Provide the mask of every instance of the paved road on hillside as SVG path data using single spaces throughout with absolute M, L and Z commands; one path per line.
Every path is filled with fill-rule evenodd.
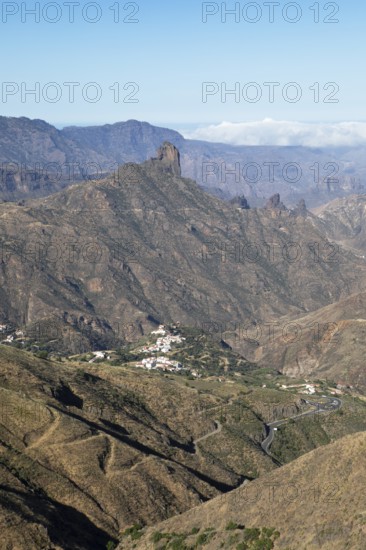
M 275 431 L 274 429 L 286 423 L 290 420 L 307 416 L 311 416 L 322 413 L 333 412 L 337 410 L 341 407 L 342 403 L 340 399 L 333 397 L 332 398 L 328 397 L 327 403 L 321 403 L 310 401 L 305 401 L 309 404 L 313 405 L 314 407 L 312 410 L 284 419 L 270 423 L 265 425 L 268 434 L 264 441 L 261 444 L 262 449 L 267 455 L 271 456 L 269 452 L 269 448 L 273 441 L 275 435 Z

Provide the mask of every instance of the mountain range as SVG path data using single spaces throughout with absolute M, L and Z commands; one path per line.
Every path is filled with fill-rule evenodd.
M 180 150 L 183 175 L 194 180 L 207 191 L 226 200 L 244 195 L 252 206 L 261 206 L 274 192 L 279 192 L 287 204 L 294 206 L 300 199 L 305 199 L 310 207 L 318 206 L 334 198 L 364 192 L 366 176 L 365 147 L 317 148 L 278 146 L 237 146 L 186 139 L 178 132 L 134 120 L 101 126 L 56 128 L 44 121 L 25 118 L 0 117 L 0 199 L 13 201 L 49 195 L 66 187 L 77 181 L 87 181 L 92 178 L 103 178 L 105 174 L 116 171 L 119 166 L 127 162 L 141 163 L 151 158 L 162 142 L 169 141 Z
M 60 347 L 75 353 L 91 345 L 99 350 L 125 340 L 126 326 L 132 327 L 135 334 L 142 335 L 161 322 L 179 321 L 183 324 L 204 327 L 217 332 L 232 329 L 238 335 L 232 346 L 242 350 L 259 325 L 263 326 L 286 315 L 301 316 L 364 290 L 366 261 L 360 255 L 329 240 L 321 222 L 303 206 L 300 210 L 287 210 L 276 196 L 264 209 L 243 209 L 207 194 L 192 180 L 181 177 L 180 153 L 172 144 L 166 143 L 158 151 L 157 156 L 141 164 L 125 163 L 113 176 L 74 185 L 65 190 L 42 199 L 30 200 L 24 205 L 13 203 L 0 203 L 0 225 L 2 254 L 0 323 L 21 328 L 28 328 L 42 322 L 51 324 L 58 333 Z
M 8 550 L 123 550 L 127 549 L 180 550 L 231 548 L 236 550 L 363 549 L 365 537 L 364 460 L 366 417 L 366 378 L 364 372 L 366 317 L 366 196 L 347 193 L 362 190 L 362 148 L 327 151 L 298 148 L 240 148 L 187 140 L 176 132 L 133 121 L 100 127 L 55 129 L 43 121 L 0 118 L 0 158 L 3 162 L 0 213 L 0 543 Z M 328 154 L 342 166 L 342 184 L 304 182 L 288 187 L 280 177 L 266 186 L 202 181 L 202 163 L 237 162 L 242 155 L 250 162 L 283 161 L 324 163 Z M 58 166 L 77 163 L 74 174 L 54 179 Z M 158 345 L 159 334 L 179 335 L 177 346 Z M 268 434 L 274 434 L 270 450 L 262 444 Z

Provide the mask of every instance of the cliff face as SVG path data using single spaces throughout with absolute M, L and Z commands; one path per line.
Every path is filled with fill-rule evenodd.
M 180 154 L 178 150 L 175 146 L 168 142 L 164 142 L 164 144 L 158 149 L 157 154 L 157 159 L 161 164 L 162 169 L 176 176 L 181 176 Z

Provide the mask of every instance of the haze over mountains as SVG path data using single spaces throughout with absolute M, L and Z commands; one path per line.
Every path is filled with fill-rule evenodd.
M 252 205 L 260 205 L 275 192 L 279 192 L 287 204 L 294 205 L 303 197 L 309 206 L 317 206 L 334 198 L 364 191 L 366 178 L 365 147 L 324 148 L 251 146 L 233 146 L 186 139 L 176 131 L 133 120 L 110 125 L 85 127 L 69 127 L 59 130 L 43 121 L 20 118 L 0 117 L 0 159 L 2 166 L 0 190 L 0 198 L 11 200 L 44 196 L 59 190 L 79 179 L 83 180 L 116 170 L 119 165 L 128 162 L 142 162 L 152 157 L 163 141 L 169 141 L 180 150 L 183 176 L 193 179 L 210 192 L 227 200 L 244 194 Z

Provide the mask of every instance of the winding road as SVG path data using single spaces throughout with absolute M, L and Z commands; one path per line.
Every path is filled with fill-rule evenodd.
M 267 432 L 267 436 L 261 444 L 262 450 L 276 462 L 280 465 L 282 465 L 270 454 L 269 449 L 274 440 L 276 428 L 292 420 L 308 416 L 325 413 L 334 412 L 339 409 L 342 405 L 341 399 L 334 397 L 324 397 L 327 401 L 322 403 L 308 400 L 305 400 L 307 404 L 312 406 L 312 409 L 294 416 L 269 423 L 264 425 Z M 222 424 L 217 420 L 215 420 L 215 429 L 203 436 L 193 441 L 195 453 L 199 453 L 198 443 L 221 432 L 222 430 Z
M 341 407 L 342 403 L 340 399 L 333 397 L 327 397 L 327 403 L 322 403 L 310 401 L 306 401 L 306 403 L 314 407 L 312 410 L 284 419 L 273 422 L 265 425 L 268 435 L 261 444 L 263 451 L 272 458 L 273 458 L 269 452 L 269 448 L 273 441 L 275 434 L 275 428 L 276 428 L 286 423 L 290 420 L 307 416 L 311 416 L 322 413 L 333 412 L 337 410 Z

